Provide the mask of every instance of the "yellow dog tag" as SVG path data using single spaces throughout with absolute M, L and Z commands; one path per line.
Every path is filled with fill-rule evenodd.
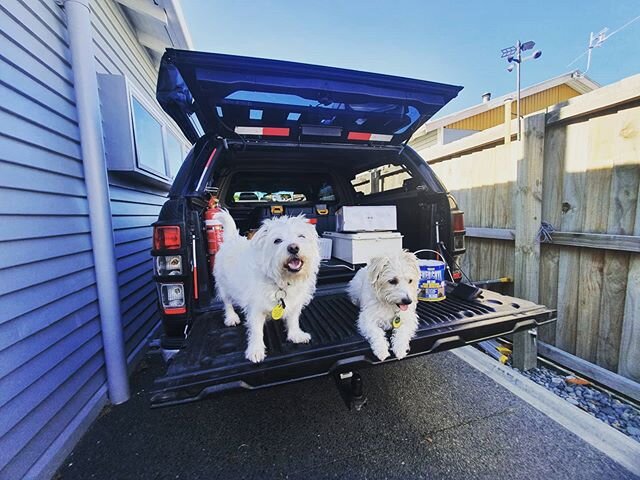
M 283 317 L 285 309 L 285 306 L 283 300 L 281 299 L 273 308 L 271 312 L 271 316 L 273 320 L 279 320 Z
M 393 328 L 399 328 L 402 322 L 399 316 L 395 316 L 392 321 L 392 324 Z

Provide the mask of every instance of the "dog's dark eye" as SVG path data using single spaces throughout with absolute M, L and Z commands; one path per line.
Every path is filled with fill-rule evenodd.
M 305 237 L 306 239 L 305 235 L 301 234 L 297 237 L 302 238 L 304 239 Z
M 396 278 L 394 278 L 388 281 L 388 283 L 392 285 L 397 285 L 398 283 L 398 279 Z
M 413 280 L 411 279 L 409 279 L 408 282 L 410 284 L 412 284 Z
M 278 239 L 280 238 L 274 240 L 274 244 L 280 244 L 282 241 L 282 239 Z

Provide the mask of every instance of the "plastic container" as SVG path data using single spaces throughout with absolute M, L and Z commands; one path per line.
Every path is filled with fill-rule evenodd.
M 392 205 L 390 206 L 345 206 L 339 209 L 336 213 L 336 230 L 339 232 L 363 232 L 386 231 L 393 231 L 397 229 L 396 207 Z
M 402 235 L 398 232 L 369 232 L 349 233 L 325 232 L 322 236 L 332 240 L 332 256 L 350 264 L 366 264 L 371 258 L 383 255 L 396 253 L 402 250 Z
M 332 240 L 327 238 L 322 238 L 322 237 L 318 239 L 319 243 L 320 255 L 321 260 L 327 260 L 331 258 L 332 254 Z

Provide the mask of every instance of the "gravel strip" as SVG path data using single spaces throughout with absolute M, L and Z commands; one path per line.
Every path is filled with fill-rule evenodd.
M 640 443 L 640 411 L 632 405 L 621 401 L 607 393 L 588 385 L 577 385 L 569 382 L 573 377 L 564 375 L 546 367 L 542 366 L 535 369 L 521 373 L 564 399 L 568 402 L 578 407 L 634 439 Z

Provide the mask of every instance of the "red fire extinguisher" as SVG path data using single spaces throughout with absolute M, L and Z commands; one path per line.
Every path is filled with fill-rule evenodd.
M 205 220 L 205 225 L 208 245 L 207 249 L 211 271 L 213 272 L 213 268 L 215 259 L 215 255 L 219 249 L 223 241 L 223 227 L 220 221 L 213 218 L 217 213 L 221 211 L 218 200 L 216 196 L 212 196 L 207 207 L 204 214 Z

